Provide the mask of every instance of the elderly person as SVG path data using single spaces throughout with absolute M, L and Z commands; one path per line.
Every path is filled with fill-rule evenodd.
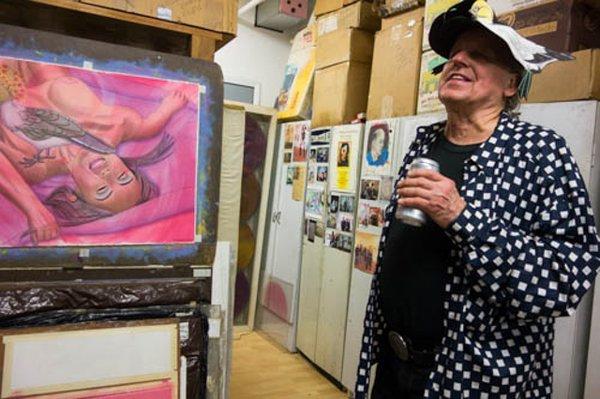
M 439 96 L 447 111 L 447 121 L 419 128 L 399 175 L 396 193 L 386 211 L 386 221 L 380 244 L 379 255 L 368 304 L 355 393 L 357 398 L 367 397 L 371 365 L 378 364 L 371 398 L 550 398 L 552 393 L 552 370 L 554 317 L 571 315 L 593 281 L 600 263 L 597 232 L 584 183 L 564 139 L 551 130 L 514 119 L 508 112 L 517 104 L 516 97 L 526 95 L 531 72 L 539 72 L 546 63 L 570 56 L 551 52 L 519 36 L 513 29 L 493 23 L 493 13 L 485 2 L 468 0 L 452 7 L 434 21 L 429 37 L 432 49 L 448 59 L 441 72 Z M 428 215 L 428 222 L 422 227 L 413 227 L 393 218 L 397 206 L 418 208 Z M 418 170 L 407 173 L 407 166 L 417 157 L 432 158 L 440 164 L 440 172 Z

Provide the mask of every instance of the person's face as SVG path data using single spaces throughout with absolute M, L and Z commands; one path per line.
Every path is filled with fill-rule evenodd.
M 348 152 L 348 146 L 346 145 L 342 145 L 340 149 L 340 158 L 342 159 L 346 159 Z
M 134 174 L 123 162 L 119 157 L 113 154 L 100 154 L 85 150 L 82 150 L 76 157 L 70 168 L 72 176 L 77 186 L 78 191 L 85 201 L 91 205 L 116 213 L 130 208 L 139 202 L 141 195 L 141 184 Z
M 517 89 L 517 74 L 509 71 L 507 66 L 511 57 L 508 49 L 502 45 L 501 40 L 483 29 L 471 29 L 460 35 L 451 50 L 449 60 L 444 67 L 440 79 L 438 92 L 440 100 L 446 107 L 461 106 L 504 106 L 504 99 L 515 94 Z
M 375 154 L 380 154 L 382 151 L 384 146 L 385 140 L 385 132 L 381 129 L 377 129 L 375 132 L 375 136 L 372 142 L 371 151 Z

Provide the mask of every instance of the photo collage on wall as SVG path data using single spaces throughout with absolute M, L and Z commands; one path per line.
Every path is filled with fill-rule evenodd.
M 305 201 L 305 233 L 310 242 L 315 242 L 316 237 L 322 241 L 325 237 L 325 212 L 327 189 L 327 183 L 329 175 L 329 159 L 330 141 L 331 133 L 329 129 L 316 129 L 311 132 L 310 139 L 310 148 L 308 152 L 307 187 Z
M 356 196 L 354 192 L 358 183 L 361 140 L 360 129 L 355 125 L 337 126 L 335 133 L 332 137 L 331 152 L 331 174 L 329 182 L 328 210 L 325 238 L 325 245 L 348 253 L 352 253 L 355 224 Z
M 379 241 L 385 220 L 385 210 L 389 203 L 394 191 L 395 172 L 392 168 L 392 158 L 395 135 L 399 132 L 398 119 L 368 121 L 365 130 L 362 173 L 359 190 L 359 196 L 356 226 L 357 230 L 354 249 L 354 266 L 360 270 L 369 273 L 374 273 L 379 249 Z
M 306 175 L 306 167 L 307 151 L 310 134 L 310 121 L 303 121 L 283 124 L 281 128 L 284 142 L 283 149 L 283 162 L 286 168 L 286 185 L 292 185 L 292 199 L 296 201 L 303 201 Z

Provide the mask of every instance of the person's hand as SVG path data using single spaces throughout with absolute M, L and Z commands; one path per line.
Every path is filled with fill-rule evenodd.
M 406 178 L 397 185 L 397 192 L 401 198 L 398 201 L 398 205 L 403 207 L 420 209 L 425 213 L 438 225 L 444 229 L 448 227 L 462 212 L 466 206 L 466 202 L 460 195 L 453 180 L 452 180 L 435 171 L 422 169 L 409 171 Z
M 32 242 L 37 245 L 39 242 L 53 239 L 59 237 L 59 226 L 53 214 L 48 209 L 41 205 L 35 212 L 32 212 L 27 216 L 29 228 L 29 232 Z
M 181 91 L 178 90 L 170 92 L 162 101 L 161 103 L 161 107 L 165 112 L 173 113 L 177 111 L 183 107 L 187 103 L 188 99 L 186 95 Z

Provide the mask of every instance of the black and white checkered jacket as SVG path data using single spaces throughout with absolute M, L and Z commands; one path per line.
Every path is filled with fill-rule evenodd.
M 598 238 L 588 194 L 577 166 L 563 138 L 552 131 L 502 115 L 494 132 L 465 162 L 463 187 L 459 191 L 467 203 L 466 210 L 445 230 L 452 242 L 451 261 L 447 268 L 444 296 L 444 336 L 442 346 L 424 393 L 424 398 L 551 398 L 554 318 L 573 314 L 578 303 L 592 284 L 600 264 Z M 395 213 L 395 195 L 386 210 L 386 221 L 380 242 L 377 268 L 373 279 L 366 313 L 355 395 L 359 399 L 367 397 L 370 367 L 378 361 L 379 345 L 385 325 L 379 297 L 379 279 L 390 221 Z M 443 129 L 443 122 L 420 128 L 399 171 L 398 180 L 403 179 L 411 160 L 426 153 Z

